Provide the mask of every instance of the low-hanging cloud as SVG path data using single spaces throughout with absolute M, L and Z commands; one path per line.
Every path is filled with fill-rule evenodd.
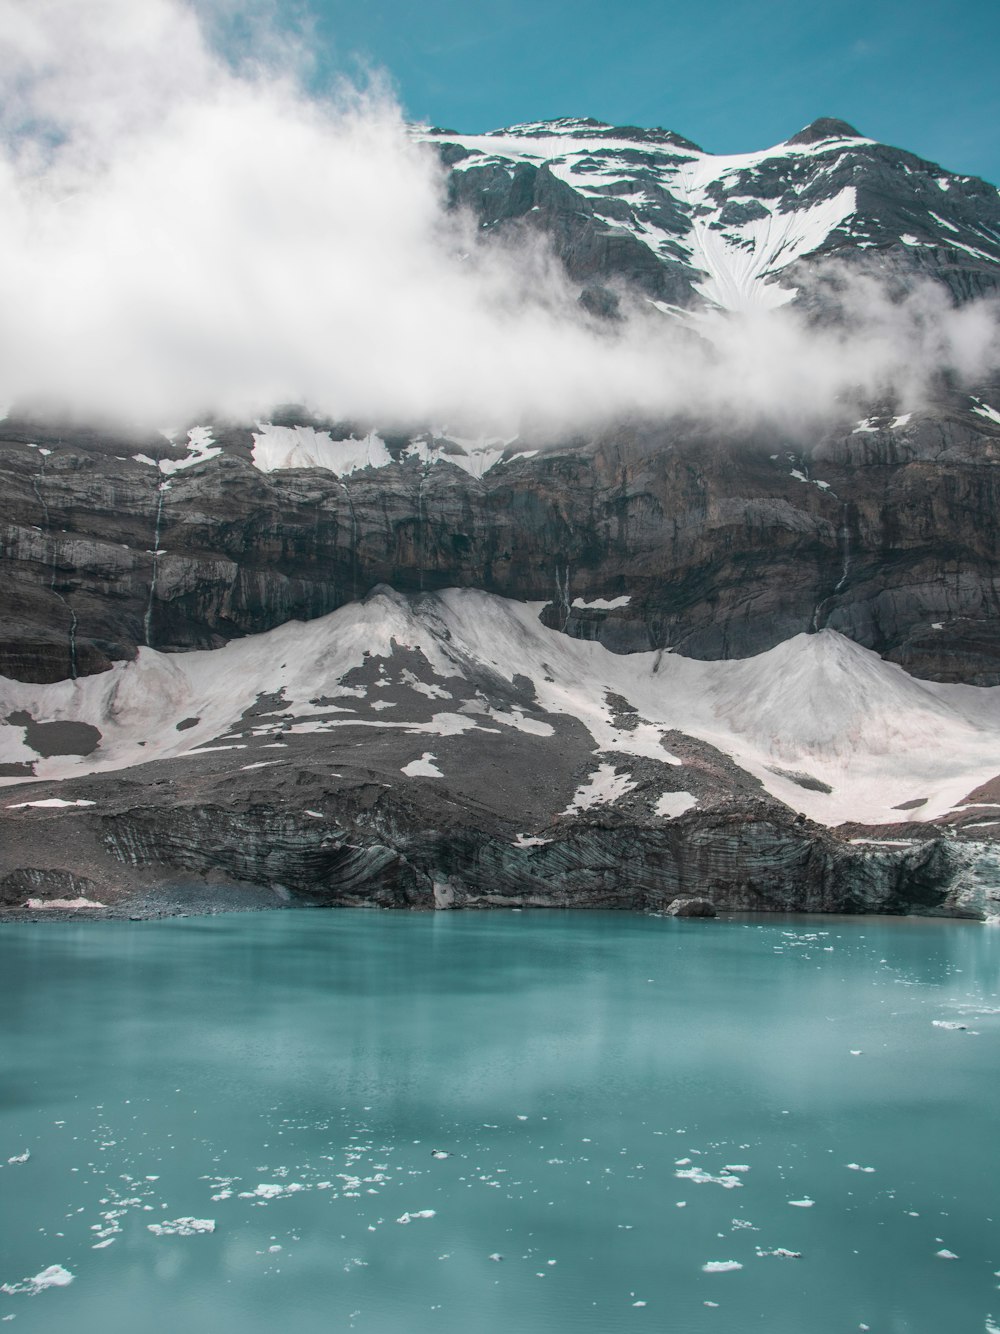
M 304 93 L 290 44 L 276 34 L 236 68 L 211 49 L 200 13 L 178 0 L 0 0 L 0 57 L 8 91 L 0 115 L 0 398 L 164 425 L 209 412 L 247 421 L 281 403 L 300 402 L 321 415 L 392 427 L 451 423 L 469 430 L 576 429 L 628 414 L 701 413 L 715 417 L 815 419 L 844 399 L 893 392 L 915 401 L 934 370 L 975 377 L 1000 361 L 995 310 L 984 302 L 958 309 L 930 283 L 895 302 L 873 278 L 857 277 L 838 292 L 841 321 L 818 328 L 793 307 L 737 315 L 715 312 L 682 322 L 636 301 L 622 323 L 604 327 L 581 312 L 575 289 L 539 239 L 514 251 L 479 236 L 471 219 L 446 209 L 444 175 L 432 150 L 414 139 L 386 92 L 341 89 L 325 99 Z

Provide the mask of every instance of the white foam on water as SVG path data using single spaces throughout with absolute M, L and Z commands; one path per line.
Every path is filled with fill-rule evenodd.
M 675 1177 L 689 1180 L 697 1184 L 716 1184 L 726 1189 L 742 1188 L 744 1183 L 738 1175 L 725 1171 L 719 1175 L 713 1175 L 696 1166 L 689 1168 L 681 1168 L 675 1171 Z

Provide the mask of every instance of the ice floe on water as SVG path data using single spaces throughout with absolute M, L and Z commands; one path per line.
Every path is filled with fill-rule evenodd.
M 710 1273 L 720 1273 L 737 1271 L 743 1268 L 742 1263 L 735 1260 L 723 1260 L 719 1261 L 708 1261 L 701 1266 L 703 1272 Z
M 216 1225 L 215 1220 L 185 1217 L 147 1225 L 147 1230 L 157 1236 L 165 1236 L 169 1235 L 188 1236 L 211 1233 L 215 1231 Z
M 436 1216 L 436 1211 L 432 1209 L 421 1210 L 405 1212 L 395 1220 L 399 1224 L 406 1225 L 415 1220 L 425 1220 L 430 1219 Z
M 18 1283 L 0 1285 L 0 1292 L 11 1295 L 16 1294 L 36 1295 L 49 1288 L 67 1286 L 74 1281 L 74 1274 L 60 1264 L 53 1264 L 37 1274 Z
M 239 1197 L 243 1199 L 250 1199 L 271 1200 L 298 1193 L 309 1188 L 305 1184 L 297 1182 L 285 1183 L 272 1183 L 259 1183 L 253 1190 L 240 1192 Z
M 718 1175 L 713 1175 L 696 1166 L 688 1168 L 682 1167 L 675 1170 L 675 1177 L 689 1180 L 696 1184 L 715 1184 L 727 1189 L 741 1188 L 744 1184 L 739 1175 L 729 1171 L 724 1171 Z

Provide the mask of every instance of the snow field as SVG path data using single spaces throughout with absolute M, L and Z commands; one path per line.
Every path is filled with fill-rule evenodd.
M 429 722 L 322 716 L 310 702 L 322 693 L 349 707 L 358 690 L 341 686 L 341 678 L 370 654 L 391 657 L 394 645 L 421 649 L 436 677 L 466 676 L 471 668 L 533 680 L 539 713 L 575 717 L 588 729 L 597 752 L 621 757 L 613 764 L 601 758 L 570 806 L 576 810 L 623 795 L 631 786 L 630 755 L 679 765 L 663 744 L 664 732 L 675 729 L 712 744 L 762 781 L 767 791 L 819 822 L 833 825 L 848 820 L 889 823 L 940 816 L 997 772 L 1000 741 L 1000 689 L 922 682 L 831 630 L 796 637 L 750 659 L 710 662 L 657 653 L 615 655 L 596 642 L 574 640 L 538 623 L 538 605 L 517 603 L 473 590 L 453 590 L 411 602 L 387 589 L 311 623 L 295 622 L 216 650 L 167 655 L 143 647 L 135 662 L 117 664 L 108 673 L 47 685 L 0 680 L 0 717 L 24 709 L 36 719 L 86 721 L 103 733 L 100 747 L 90 755 L 39 758 L 26 746 L 23 727 L 0 726 L 0 763 L 36 761 L 36 777 L 55 779 L 121 769 L 157 758 L 187 754 L 219 742 L 261 694 L 283 690 L 290 707 L 281 715 L 300 731 L 362 724 L 444 736 L 510 725 L 544 737 L 553 725 L 529 712 L 491 707 L 481 716 L 442 711 Z M 618 728 L 605 698 L 609 691 L 625 697 L 640 715 L 633 729 Z M 806 773 L 834 789 L 831 793 L 804 789 L 771 767 Z M 680 792 L 663 796 L 663 815 L 682 814 Z M 928 798 L 918 811 L 895 811 L 900 802 Z M 260 728 L 259 744 L 273 744 L 267 727 Z M 178 732 L 177 723 L 192 716 L 198 723 Z

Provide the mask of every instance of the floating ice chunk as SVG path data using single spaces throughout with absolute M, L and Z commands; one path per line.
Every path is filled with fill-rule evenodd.
M 496 1262 L 501 1262 L 504 1257 L 499 1253 L 494 1252 L 489 1255 L 489 1260 Z
M 708 1173 L 698 1167 L 680 1169 L 674 1172 L 676 1177 L 690 1180 L 697 1184 L 717 1184 L 727 1189 L 739 1188 L 745 1185 L 738 1175 L 725 1171 L 717 1176 Z
M 27 1278 L 20 1283 L 0 1285 L 0 1292 L 12 1295 L 21 1293 L 34 1296 L 50 1287 L 66 1287 L 74 1280 L 74 1275 L 61 1265 L 56 1264 L 48 1267 L 32 1277 Z
M 758 1247 L 756 1253 L 760 1258 L 771 1256 L 782 1258 L 801 1258 L 801 1252 L 794 1251 L 783 1247 L 779 1247 L 769 1250 L 763 1249 Z
M 156 1236 L 175 1235 L 186 1236 L 211 1233 L 215 1231 L 216 1224 L 214 1220 L 200 1219 L 189 1217 L 183 1217 L 161 1223 L 148 1224 L 147 1229 Z
M 968 1031 L 966 1024 L 957 1021 L 943 1020 L 933 1020 L 932 1025 L 939 1028 L 950 1031 Z
M 9 1166 L 10 1165 L 22 1164 L 30 1160 L 30 1150 L 26 1150 L 20 1154 L 9 1157 L 7 1161 Z
M 816 1202 L 811 1199 L 806 1197 L 800 1200 L 792 1200 L 788 1201 L 788 1204 L 793 1207 L 804 1208 L 812 1208 Z
M 721 1261 L 709 1261 L 702 1265 L 703 1272 L 710 1273 L 720 1273 L 741 1270 L 743 1267 L 742 1263 L 734 1260 L 725 1260 Z
M 432 1218 L 436 1215 L 436 1211 L 432 1209 L 425 1209 L 417 1211 L 406 1212 L 396 1219 L 396 1223 L 405 1225 L 415 1220 L 423 1220 Z
M 431 1156 L 438 1160 L 448 1159 L 451 1156 L 449 1152 L 438 1150 L 433 1150 Z
M 935 1253 L 935 1257 L 947 1260 L 957 1260 L 959 1257 L 955 1253 L 948 1249 L 941 1249 Z
M 751 1170 L 750 1166 L 746 1164 L 736 1164 L 732 1165 L 725 1165 L 724 1171 L 728 1173 L 745 1173 Z
M 874 1173 L 876 1169 L 874 1167 L 866 1166 L 862 1166 L 857 1163 L 852 1162 L 845 1165 L 848 1169 L 865 1173 Z

